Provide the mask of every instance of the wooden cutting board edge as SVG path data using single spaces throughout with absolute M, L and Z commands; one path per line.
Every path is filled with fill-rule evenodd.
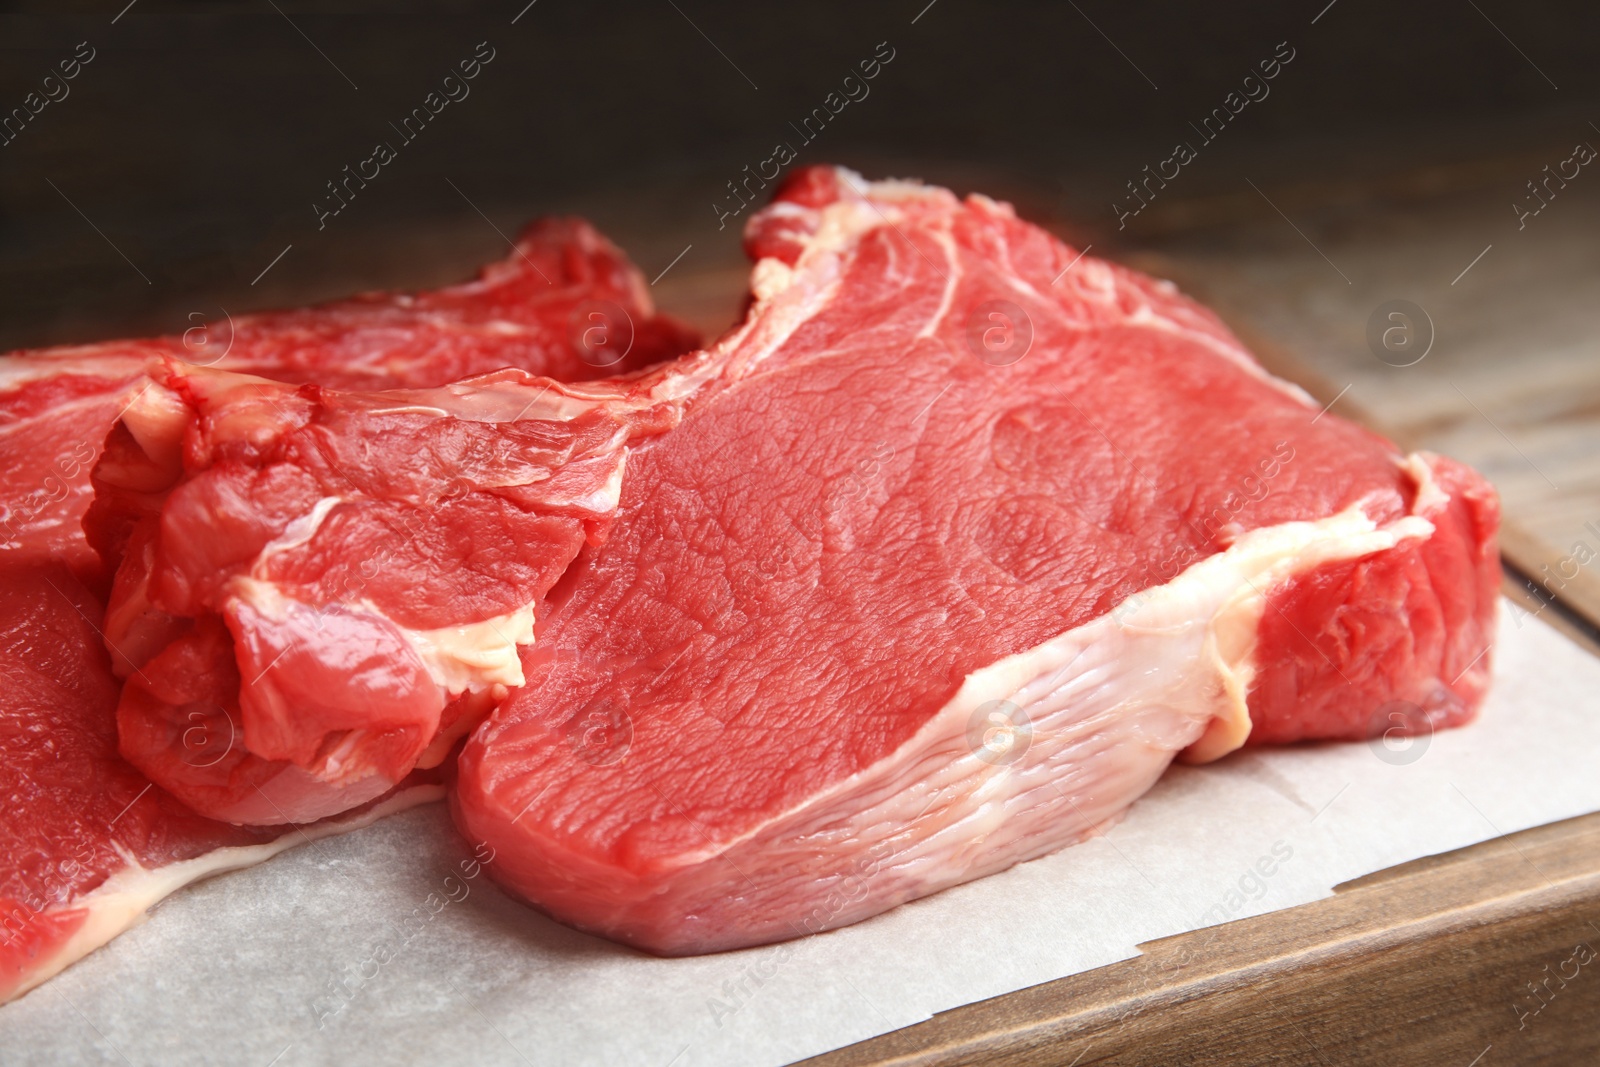
M 803 1062 L 809 1067 L 927 1067 L 974 1063 L 1018 1065 L 1185 1063 L 1450 1063 L 1464 1067 L 1488 1045 L 1510 1050 L 1528 1034 L 1518 1007 L 1538 1019 L 1526 982 L 1546 979 L 1545 963 L 1559 970 L 1574 942 L 1600 942 L 1600 812 L 1405 864 L 1341 886 L 1325 900 L 1143 944 L 1134 959 L 939 1014 L 927 1022 Z M 1600 1054 L 1600 1027 L 1572 1027 L 1559 1051 L 1578 1063 Z M 1576 992 L 1553 982 L 1549 988 L 1592 1013 L 1600 1001 L 1600 981 L 1587 991 L 1575 981 Z M 1465 955 L 1477 958 L 1446 976 L 1436 964 Z M 1436 986 L 1451 981 L 1453 995 L 1442 1000 Z M 1538 1061 L 1503 1054 L 1494 1063 Z M 1362 993 L 1381 989 L 1390 995 L 1379 1001 Z

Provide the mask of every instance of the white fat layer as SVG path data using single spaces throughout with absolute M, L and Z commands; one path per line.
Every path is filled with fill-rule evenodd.
M 431 677 L 447 692 L 481 691 L 496 685 L 518 687 L 525 684 L 518 647 L 533 643 L 535 618 L 534 606 L 529 605 L 511 613 L 473 623 L 430 630 L 416 630 L 400 627 L 401 632 L 422 660 Z
M 863 235 L 885 225 L 897 225 L 903 218 L 902 212 L 893 208 L 885 214 L 869 199 L 842 199 L 826 205 L 822 210 L 819 223 L 813 236 L 805 242 L 805 257 L 842 253 L 853 248 Z M 873 198 L 876 192 L 870 189 L 866 195 Z
M 0 356 L 0 392 L 10 391 L 33 381 L 63 376 L 120 378 L 141 370 L 149 361 L 147 356 L 115 355 L 98 351 L 103 346 L 91 345 L 45 350 L 26 357 Z
M 1294 522 L 1247 532 L 1225 551 L 1198 562 L 1167 583 L 1129 597 L 1113 611 L 1033 648 L 972 673 L 952 700 L 919 734 L 949 727 L 948 716 L 963 716 L 987 700 L 1005 700 L 1027 711 L 1036 729 L 1071 705 L 1061 699 L 1076 690 L 1087 675 L 1096 673 L 1117 684 L 1100 692 L 1113 700 L 1112 708 L 1134 711 L 1146 703 L 1169 703 L 1206 729 L 1204 759 L 1214 759 L 1242 745 L 1251 727 L 1245 696 L 1255 673 L 1253 656 L 1257 631 L 1268 594 L 1285 580 L 1333 561 L 1356 558 L 1392 548 L 1403 540 L 1429 538 L 1435 527 L 1414 514 L 1379 528 L 1358 505 L 1316 522 Z
M 261 863 L 296 845 L 365 827 L 388 815 L 443 798 L 444 790 L 441 785 L 421 785 L 406 789 L 354 817 L 327 820 L 297 828 L 272 841 L 257 845 L 221 848 L 201 856 L 154 869 L 143 868 L 131 855 L 123 854 L 128 864 L 92 891 L 64 906 L 61 910 L 84 908 L 89 914 L 78 930 L 49 957 L 39 963 L 12 994 L 14 998 L 41 984 L 112 939 L 142 922 L 151 906 L 186 885 L 217 875 Z
M 579 395 L 578 390 L 553 382 L 519 376 L 497 381 L 480 379 L 429 389 L 383 391 L 384 402 L 372 409 L 377 414 L 420 414 L 480 423 L 506 423 L 525 419 L 569 422 L 598 407 L 614 407 L 627 404 L 634 398 L 613 388 L 609 392 L 595 386 L 596 395 Z
M 1436 514 L 1447 506 L 1451 497 L 1439 487 L 1427 458 L 1420 453 L 1411 453 L 1400 462 L 1400 466 L 1412 480 L 1417 489 L 1412 511 L 1419 514 Z
M 597 514 L 606 515 L 614 513 L 619 506 L 624 471 L 628 454 L 627 450 L 619 444 L 614 454 L 615 464 L 605 483 L 590 494 L 570 501 L 568 506 L 590 511 Z
M 637 934 L 678 951 L 717 951 L 848 925 L 896 905 L 1013 866 L 1104 831 L 1153 785 L 1179 753 L 1213 759 L 1241 745 L 1251 728 L 1245 696 L 1256 672 L 1256 642 L 1267 599 L 1285 581 L 1331 562 L 1361 558 L 1435 535 L 1435 525 L 1415 513 L 1380 526 L 1358 502 L 1335 516 L 1247 531 L 1223 551 L 1199 561 L 1168 582 L 1128 597 L 1112 611 L 970 673 L 953 696 L 892 752 L 739 835 L 660 859 L 658 876 L 643 882 L 598 879 L 626 897 L 594 910 L 582 875 L 556 870 L 547 903 L 559 914 L 579 911 L 594 929 Z M 756 872 L 726 908 L 728 869 Z M 663 931 L 663 908 L 678 908 L 684 919 Z
M 844 184 L 863 198 L 846 197 L 822 207 L 815 233 L 807 239 L 801 260 L 793 272 L 764 274 L 757 264 L 755 293 L 763 301 L 779 294 L 795 281 L 808 257 L 847 251 L 867 232 L 884 225 L 895 226 L 906 218 L 902 205 L 922 201 L 946 201 L 954 212 L 957 202 L 947 190 L 909 180 L 866 181 L 860 174 L 845 168 L 836 168 Z M 1316 407 L 1314 400 L 1299 386 L 1269 374 L 1242 346 L 1162 315 L 1143 296 L 1124 317 L 1124 324 L 1178 335 L 1199 344 L 1308 407 Z M 1119 307 L 1126 294 L 1113 268 L 1104 262 L 1085 257 L 1077 269 L 1079 290 L 1109 308 Z M 927 233 L 945 249 L 948 274 L 940 305 L 918 336 L 931 336 L 948 313 L 954 293 L 959 261 L 950 231 L 953 215 L 947 212 L 941 226 L 928 229 Z M 1015 217 L 1010 206 L 976 194 L 968 202 L 1000 217 Z M 1055 303 L 1053 296 L 1026 286 L 1042 302 Z M 770 213 L 789 205 L 779 204 L 763 210 Z M 1158 283 L 1173 291 L 1171 282 Z
M 750 285 L 751 290 L 756 299 L 761 301 L 768 300 L 787 289 L 793 280 L 794 273 L 791 267 L 776 258 L 767 257 L 759 260 L 753 270 Z
M 525 683 L 517 648 L 534 641 L 535 610 L 531 603 L 506 614 L 474 622 L 433 629 L 411 629 L 396 622 L 369 598 L 361 598 L 339 603 L 339 610 L 385 620 L 408 642 L 436 684 L 449 693 L 478 692 L 497 685 L 520 686 Z M 285 620 L 296 604 L 312 612 L 327 611 L 288 597 L 273 583 L 253 577 L 237 576 L 229 582 L 229 593 L 270 619 Z
M 94 412 L 86 417 L 96 423 L 100 422 L 98 411 L 112 394 L 99 393 L 83 396 L 55 404 L 41 417 L 52 419 L 70 417 L 75 412 Z M 0 411 L 0 432 L 7 435 L 32 433 L 34 422 L 42 416 L 19 417 L 12 413 Z M 128 385 L 119 395 L 131 393 L 140 386 L 149 382 L 136 382 Z M 7 388 L 4 382 L 0 382 L 0 401 L 4 400 L 4 394 Z M 98 451 L 103 440 L 90 440 Z
M 8 391 L 16 389 L 30 381 L 47 376 L 50 372 L 59 373 L 59 368 L 53 368 L 51 372 L 42 371 L 37 361 L 24 360 L 13 357 L 0 357 L 0 391 Z
M 1186 326 L 1158 313 L 1151 305 L 1144 303 L 1137 308 L 1127 317 L 1126 324 L 1159 330 L 1181 336 L 1205 347 L 1259 379 L 1268 383 L 1308 407 L 1317 408 L 1315 400 L 1300 386 L 1270 374 L 1244 349 L 1236 344 L 1227 342 L 1212 334 Z
M 182 438 L 191 418 L 189 408 L 175 392 L 153 382 L 146 382 L 138 390 L 122 411 L 121 421 L 147 456 L 173 472 L 181 469 Z
M 341 497 L 329 496 L 318 500 L 309 513 L 300 516 L 289 523 L 281 534 L 263 546 L 252 567 L 252 574 L 258 579 L 265 581 L 265 569 L 274 556 L 300 548 L 310 542 L 331 510 L 343 501 Z
M 934 337 L 950 311 L 963 274 L 959 253 L 950 231 L 946 229 L 932 231 L 932 235 L 944 253 L 945 265 L 945 279 L 939 304 L 930 318 L 916 336 L 919 340 Z
M 919 887 L 907 899 L 996 870 L 1078 839 L 1117 818 L 1185 748 L 1197 759 L 1215 759 L 1242 745 L 1251 726 L 1245 697 L 1253 677 L 1256 634 L 1267 596 L 1280 582 L 1328 562 L 1364 556 L 1433 534 L 1433 524 L 1412 514 L 1380 528 L 1357 504 L 1334 516 L 1252 530 L 1224 551 L 1196 563 L 1165 584 L 1134 594 L 1109 613 L 971 673 L 953 698 L 892 754 L 736 840 L 683 857 L 684 867 L 703 863 L 755 837 L 795 841 L 806 850 L 893 840 L 894 868 Z M 1014 763 L 986 761 L 970 749 L 967 733 L 974 712 L 993 701 L 1021 711 L 1031 726 L 1030 748 Z M 1023 813 L 1040 806 L 1052 812 L 1065 795 L 1078 812 L 1072 833 L 1046 832 Z M 949 855 L 947 829 L 960 823 L 959 839 L 971 842 L 958 856 Z

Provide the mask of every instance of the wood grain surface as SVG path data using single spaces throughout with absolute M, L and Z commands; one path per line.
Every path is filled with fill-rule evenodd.
M 947 1067 L 958 1064 L 1165 1067 L 1181 1065 L 1357 1064 L 1454 1065 L 1524 1064 L 1577 1065 L 1600 1060 L 1600 966 L 1577 963 L 1600 942 L 1600 813 L 1541 827 L 1393 868 L 1343 885 L 1327 900 L 1143 944 L 1141 957 L 947 1012 L 923 1024 L 803 1062 L 810 1067 Z

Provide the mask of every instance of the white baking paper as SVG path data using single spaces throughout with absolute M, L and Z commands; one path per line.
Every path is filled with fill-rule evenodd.
M 847 928 L 783 946 L 665 961 L 569 930 L 507 899 L 473 866 L 442 805 L 416 810 L 346 837 L 305 845 L 258 868 L 216 878 L 159 905 L 148 922 L 0 1012 L 0 1064 L 233 1064 L 254 1067 L 375 1063 L 586 1064 L 698 1067 L 721 1064 L 778 1065 L 917 1022 L 932 1013 L 1134 956 L 1139 942 L 1322 898 L 1338 883 L 1396 864 L 1600 808 L 1600 663 L 1536 620 L 1506 606 L 1501 618 L 1495 687 L 1479 722 L 1398 751 L 1356 743 L 1248 751 L 1206 767 L 1174 767 L 1109 835 Z

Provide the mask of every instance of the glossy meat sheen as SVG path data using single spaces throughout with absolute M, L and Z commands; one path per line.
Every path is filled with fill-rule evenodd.
M 551 219 L 530 226 L 506 260 L 486 267 L 474 282 L 420 294 L 371 294 L 317 308 L 242 316 L 180 336 L 49 349 L 0 356 L 0 670 L 0 781 L 6 814 L 0 822 L 0 1000 L 26 989 L 138 921 L 147 906 L 189 880 L 256 862 L 302 839 L 360 826 L 383 812 L 437 796 L 440 788 L 417 771 L 389 796 L 361 804 L 389 783 L 340 803 L 347 816 L 290 832 L 243 830 L 198 816 L 118 757 L 115 715 L 121 683 L 109 671 L 99 606 L 68 570 L 98 583 L 101 565 L 79 528 L 91 497 L 89 474 L 116 419 L 167 358 L 354 388 L 430 386 L 509 365 L 575 381 L 667 359 L 695 343 L 691 332 L 653 311 L 643 279 L 618 249 L 580 220 Z M 221 696 L 238 689 L 225 655 L 176 673 L 196 700 L 177 710 L 162 737 L 174 762 L 197 776 L 238 763 L 238 715 L 229 716 Z M 233 785 L 269 808 L 273 801 L 242 776 Z M 346 577 L 369 574 L 367 558 L 346 564 Z M 446 710 L 445 725 L 466 708 Z
M 516 647 L 532 640 L 539 602 L 586 543 L 598 543 L 610 521 L 629 441 L 668 427 L 677 410 L 637 385 L 570 386 L 509 369 L 439 389 L 351 393 L 176 366 L 123 416 L 94 474 L 99 495 L 85 522 L 92 541 L 117 568 L 105 636 L 128 680 L 118 710 L 122 754 L 201 813 L 243 824 L 302 822 L 337 814 L 388 790 L 420 762 L 432 766 L 508 687 L 523 683 Z M 223 758 L 196 767 L 182 744 L 196 714 L 236 727 L 241 742 Z
M 114 853 L 114 841 L 157 865 L 211 848 L 257 842 L 258 833 L 201 819 L 158 790 L 116 755 L 113 713 L 119 687 L 97 638 L 100 608 L 63 567 L 0 571 L 0 660 L 5 668 L 3 758 L 0 763 L 6 799 L 0 892 L 15 901 L 26 900 L 44 881 L 54 881 L 51 899 L 34 903 L 56 904 L 90 889 L 124 862 Z
M 1495 537 L 1499 519 L 1498 497 L 1474 470 L 1444 457 L 1429 457 L 1430 473 L 1442 497 L 1427 513 L 1438 529 L 1432 538 L 1369 557 L 1327 564 L 1297 576 L 1275 589 L 1261 623 L 1258 675 L 1250 700 L 1253 743 L 1278 743 L 1312 739 L 1362 739 L 1393 730 L 1411 734 L 1468 722 L 1488 681 L 1488 655 L 1501 572 Z
M 654 311 L 644 279 L 623 253 L 582 220 L 553 218 L 530 225 L 507 258 L 483 268 L 478 280 L 430 292 L 368 294 L 319 307 L 239 316 L 195 327 L 182 335 L 18 352 L 0 358 L 0 560 L 9 565 L 46 560 L 64 560 L 86 579 L 98 576 L 100 563 L 82 539 L 80 522 L 93 494 L 87 477 L 117 416 L 164 359 L 346 389 L 426 388 L 511 366 L 566 382 L 585 380 L 642 367 L 689 350 L 698 340 L 690 329 Z
M 454 807 L 464 832 L 497 848 L 497 878 L 561 920 L 662 953 L 726 949 L 836 926 L 1072 842 L 1118 816 L 1183 748 L 1204 759 L 1236 746 L 1250 727 L 1243 696 L 1260 666 L 1271 691 L 1250 712 L 1273 722 L 1273 736 L 1349 736 L 1387 700 L 1425 696 L 1435 725 L 1468 719 L 1485 686 L 1493 606 L 1493 492 L 1472 472 L 1432 457 L 1403 458 L 1386 440 L 1316 409 L 1296 390 L 1267 376 L 1215 318 L 1158 281 L 1079 254 L 990 200 L 817 169 L 799 173 L 746 233 L 758 264 L 751 320 L 709 354 L 720 375 L 692 398 L 681 426 L 634 449 L 610 538 L 582 555 L 523 661 L 528 681 L 467 743 Z M 1322 643 L 1258 625 L 1267 595 L 1306 616 L 1330 575 L 1345 607 L 1308 628 Z M 1433 607 L 1432 640 L 1412 644 L 1348 627 L 1358 615 Z M 1001 733 L 1017 741 L 1011 713 L 1025 707 L 1045 729 L 1013 762 L 984 747 L 995 708 Z
M 100 607 L 63 565 L 0 569 L 0 795 L 5 815 L 0 821 L 0 1002 L 9 999 L 136 922 L 165 886 L 140 887 L 140 880 L 178 884 L 264 855 L 300 840 L 296 830 L 284 841 L 278 832 L 235 827 L 197 816 L 117 756 L 114 711 L 119 687 L 99 639 Z M 226 747 L 227 739 L 211 732 L 216 723 L 191 722 L 189 757 L 202 763 Z M 124 883 L 122 898 L 107 889 L 112 878 Z

